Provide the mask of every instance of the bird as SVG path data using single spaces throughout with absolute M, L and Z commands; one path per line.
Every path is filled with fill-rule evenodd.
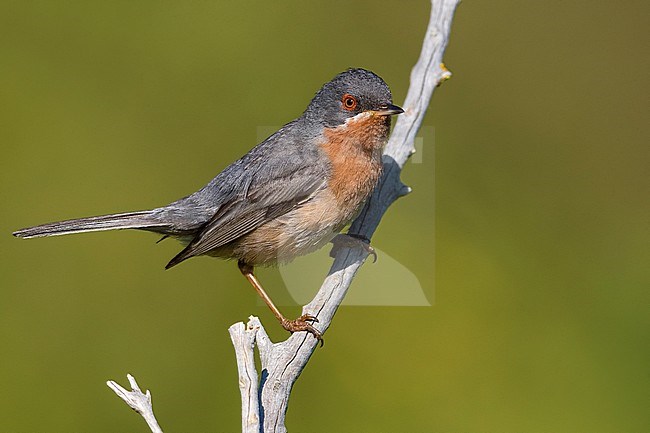
M 201 189 L 168 205 L 148 210 L 88 217 L 44 224 L 17 230 L 12 234 L 20 239 L 119 229 L 144 230 L 180 240 L 185 247 L 165 265 L 167 270 L 192 257 L 205 255 L 219 258 L 236 260 L 240 271 L 268 306 L 283 328 L 292 333 L 306 331 L 322 342 L 322 333 L 312 325 L 318 321 L 317 317 L 306 314 L 290 321 L 279 311 L 254 274 L 254 267 L 286 263 L 297 257 L 317 250 L 333 239 L 358 213 L 378 183 L 382 170 L 382 149 L 388 139 L 392 116 L 404 113 L 403 109 L 393 104 L 391 91 L 385 81 L 375 73 L 362 68 L 350 68 L 338 74 L 319 89 L 302 114 L 282 127 L 223 170 Z

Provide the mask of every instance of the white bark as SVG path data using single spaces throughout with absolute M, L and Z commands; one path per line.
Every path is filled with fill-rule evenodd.
M 246 328 L 243 323 L 234 324 L 229 330 L 237 356 L 240 389 L 242 396 L 242 430 L 246 433 L 250 432 L 281 433 L 286 432 L 285 417 L 292 385 L 297 379 L 317 345 L 317 340 L 307 332 L 294 333 L 286 341 L 272 344 L 257 317 L 251 317 Z M 352 224 L 350 232 L 370 239 L 386 210 L 398 198 L 411 191 L 400 179 L 400 172 L 408 158 L 415 150 L 414 141 L 429 104 L 434 89 L 451 75 L 441 61 L 448 42 L 453 14 L 460 0 L 432 0 L 432 9 L 419 60 L 412 70 L 409 89 L 404 105 L 405 113 L 398 117 L 390 139 L 386 146 L 383 159 L 384 171 L 380 182 L 360 215 Z M 368 248 L 341 247 L 338 251 L 328 275 L 314 299 L 304 307 L 302 313 L 316 316 L 319 321 L 314 326 L 324 333 L 328 328 L 356 273 L 369 254 Z M 259 384 L 253 359 L 255 343 L 259 350 L 262 367 L 262 374 Z
M 131 385 L 132 391 L 129 391 L 122 387 L 114 381 L 107 381 L 107 385 L 129 406 L 143 417 L 150 429 L 152 433 L 163 433 L 154 415 L 153 411 L 150 391 L 148 389 L 144 395 L 132 375 L 128 374 L 127 377 Z

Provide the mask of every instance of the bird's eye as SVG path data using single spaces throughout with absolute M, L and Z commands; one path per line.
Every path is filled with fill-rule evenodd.
M 358 103 L 356 98 L 353 96 L 348 94 L 344 94 L 342 98 L 342 104 L 344 109 L 349 111 L 353 111 L 357 107 Z

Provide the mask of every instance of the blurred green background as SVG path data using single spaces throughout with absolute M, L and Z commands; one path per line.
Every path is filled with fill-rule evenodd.
M 445 60 L 455 77 L 437 90 L 428 114 L 419 163 L 408 163 L 402 177 L 415 191 L 391 207 L 373 241 L 380 250 L 408 268 L 418 279 L 432 307 L 343 307 L 294 389 L 286 422 L 292 432 L 641 432 L 649 429 L 650 229 L 648 123 L 648 2 L 467 1 L 459 6 Z M 67 218 L 155 207 L 192 192 L 257 143 L 259 128 L 282 124 L 299 115 L 321 84 L 350 65 L 373 69 L 391 85 L 396 103 L 402 103 L 428 18 L 429 4 L 424 1 L 299 2 L 3 1 L 0 5 L 0 190 L 2 201 L 0 226 L 0 432 L 146 432 L 146 425 L 103 384 L 109 378 L 125 384 L 127 371 L 153 392 L 156 413 L 167 432 L 232 432 L 240 429 L 236 366 L 226 327 L 256 313 L 275 339 L 285 336 L 232 263 L 199 257 L 167 272 L 162 268 L 180 246 L 141 232 L 115 232 L 23 241 L 9 235 L 16 228 Z M 286 296 L 278 270 L 263 273 L 272 294 Z M 382 255 L 376 265 L 365 264 L 364 273 L 382 272 Z M 299 306 L 288 306 L 286 315 L 298 314 Z

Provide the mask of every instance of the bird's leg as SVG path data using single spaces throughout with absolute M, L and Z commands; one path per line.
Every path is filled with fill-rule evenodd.
M 294 332 L 305 331 L 309 332 L 322 343 L 322 333 L 310 324 L 319 321 L 316 317 L 309 315 L 303 315 L 294 320 L 290 320 L 285 317 L 274 304 L 257 279 L 253 272 L 254 271 L 254 267 L 240 260 L 238 263 L 239 268 L 241 272 L 251 284 L 259 295 L 267 305 L 275 316 L 280 322 L 284 329 L 290 332 Z

